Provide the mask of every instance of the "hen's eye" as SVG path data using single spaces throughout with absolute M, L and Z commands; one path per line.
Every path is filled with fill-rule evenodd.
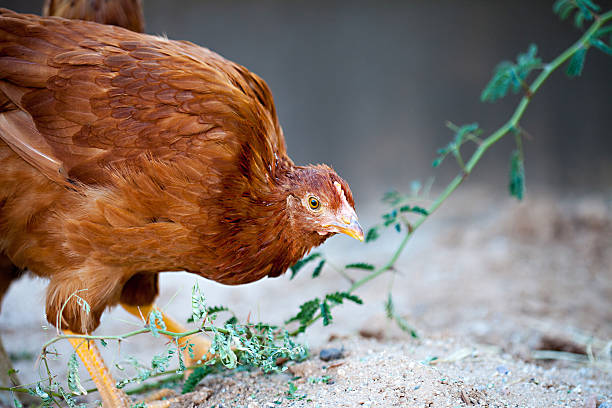
M 312 196 L 308 198 L 308 202 L 310 209 L 315 210 L 317 210 L 320 206 L 320 202 L 316 197 L 312 197 Z

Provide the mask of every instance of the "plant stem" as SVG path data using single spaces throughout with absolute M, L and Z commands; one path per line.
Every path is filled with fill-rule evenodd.
M 67 339 L 74 338 L 86 340 L 114 340 L 121 341 L 134 336 L 148 332 L 151 332 L 151 329 L 147 327 L 127 333 L 118 335 L 99 336 L 89 335 L 80 335 L 76 334 L 72 335 L 59 335 L 43 344 L 42 349 L 44 350 L 54 343 L 63 339 Z M 158 333 L 173 338 L 181 338 L 186 337 L 203 332 L 210 332 L 214 330 L 209 327 L 203 327 L 180 333 L 159 329 L 157 331 Z M 226 334 L 230 333 L 228 330 L 221 328 L 216 328 L 217 331 Z
M 424 215 L 415 222 L 387 263 L 369 275 L 357 281 L 350 288 L 348 292 L 352 292 L 393 267 L 414 233 L 432 213 L 436 211 L 442 204 L 468 176 L 484 154 L 489 148 L 517 126 L 532 98 L 549 76 L 576 53 L 579 49 L 589 46 L 589 41 L 598 29 L 606 22 L 612 19 L 612 10 L 598 17 L 580 39 L 551 62 L 543 66 L 542 71 L 533 82 L 529 88 L 529 92 L 523 97 L 509 120 L 500 128 L 482 141 L 465 166 L 462 172 L 456 176 L 432 204 L 428 211 L 428 215 Z
M 141 394 L 149 390 L 158 389 L 162 386 L 166 384 L 181 380 L 185 376 L 182 374 L 173 374 L 169 372 L 159 373 L 158 377 L 164 375 L 162 376 L 168 375 L 168 377 L 155 382 L 141 384 L 140 386 L 132 388 L 133 389 L 126 390 L 126 394 L 130 395 Z

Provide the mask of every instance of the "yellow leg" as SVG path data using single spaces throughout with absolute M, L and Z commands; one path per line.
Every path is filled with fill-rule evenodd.
M 187 366 L 195 364 L 199 360 L 205 361 L 211 358 L 213 356 L 208 353 L 211 343 L 203 337 L 198 335 L 192 335 L 192 336 L 180 338 L 178 342 L 181 348 L 185 346 L 187 342 L 191 343 L 194 355 L 193 359 L 190 357 L 187 348 L 183 353 L 185 363 Z M 131 314 L 141 319 L 147 320 L 151 311 L 152 311 L 155 305 L 137 306 L 129 305 L 122 303 L 122 307 Z M 164 313 L 160 311 L 164 322 L 168 331 L 179 333 L 187 331 L 182 325 Z
M 95 344 L 92 340 L 86 340 L 77 338 L 68 339 L 81 359 L 95 384 L 101 396 L 104 408 L 128 408 L 130 405 L 130 401 L 126 394 L 121 390 L 116 388 L 114 380 L 103 360 Z M 65 330 L 64 333 L 69 335 L 75 333 Z

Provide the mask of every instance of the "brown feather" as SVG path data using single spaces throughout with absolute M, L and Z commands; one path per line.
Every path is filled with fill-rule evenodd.
M 0 10 L 0 135 L 0 205 L 0 251 L 16 265 L 51 280 L 47 294 L 47 316 L 50 322 L 80 333 L 94 330 L 104 309 L 123 299 L 135 303 L 156 296 L 157 272 L 186 270 L 225 284 L 241 284 L 280 274 L 309 251 L 333 234 L 322 228 L 323 218 L 335 214 L 343 204 L 343 195 L 352 208 L 355 204 L 348 185 L 328 166 L 295 166 L 286 153 L 285 143 L 269 88 L 259 76 L 209 50 L 187 42 L 177 42 L 96 23 L 34 16 Z M 88 315 L 72 300 L 59 317 L 59 310 L 75 290 L 87 290 L 78 294 L 89 302 L 92 312 Z M 325 212 L 309 212 L 301 202 L 310 193 L 325 202 Z M 29 69 L 25 72 L 9 67 L 16 61 Z
M 45 0 L 43 11 L 43 16 L 57 16 L 72 19 L 85 20 L 122 27 L 137 32 L 144 32 L 144 19 L 141 0 Z

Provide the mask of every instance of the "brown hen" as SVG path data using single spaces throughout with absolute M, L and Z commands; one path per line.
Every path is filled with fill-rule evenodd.
M 363 232 L 357 221 L 352 194 L 346 182 L 326 165 L 295 166 L 288 156 L 270 91 L 262 79 L 245 68 L 197 45 L 132 32 L 118 27 L 58 18 L 43 18 L 0 9 L 0 139 L 0 252 L 7 267 L 0 272 L 4 286 L 17 276 L 15 267 L 49 279 L 46 304 L 48 322 L 75 333 L 89 333 L 98 327 L 102 311 L 119 302 L 131 309 L 140 306 L 149 311 L 157 294 L 157 272 L 185 270 L 225 284 L 241 284 L 281 274 L 307 252 L 338 232 L 363 240 Z M 116 390 L 101 391 L 106 406 L 126 405 L 125 398 L 113 394 Z M 87 314 L 71 296 L 76 292 L 92 306 Z M 99 357 L 82 355 L 87 366 L 99 364 Z M 109 388 L 110 382 L 102 371 L 96 385 Z

